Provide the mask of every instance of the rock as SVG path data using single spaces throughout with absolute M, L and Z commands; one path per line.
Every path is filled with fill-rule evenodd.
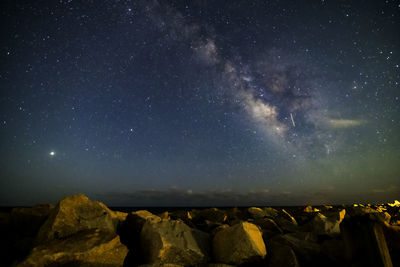
M 316 243 L 317 239 L 315 235 L 311 233 L 298 232 L 296 233 L 290 233 L 282 235 L 276 236 L 270 241 L 275 241 L 281 244 L 287 245 L 291 247 L 295 253 L 298 258 L 301 265 L 308 266 L 314 263 L 319 261 L 321 257 L 321 247 Z
M 133 229 L 137 232 L 140 233 L 144 224 L 148 221 L 157 223 L 161 221 L 161 218 L 158 216 L 153 214 L 146 210 L 141 210 L 129 213 L 125 221 L 125 223 L 129 228 Z
M 383 222 L 390 222 L 391 218 L 390 214 L 384 211 L 384 210 L 386 210 L 381 207 L 379 207 L 376 209 L 373 208 L 368 206 L 366 207 L 358 205 L 350 209 L 349 214 L 349 215 L 354 217 L 359 216 L 367 215 L 371 220 Z
M 201 221 L 205 221 L 206 220 L 214 222 L 222 223 L 226 222 L 228 217 L 226 213 L 216 208 L 210 208 L 208 209 L 196 210 L 192 210 L 191 215 L 193 222 L 196 224 Z
M 392 203 L 388 203 L 388 206 L 393 207 L 400 207 L 400 201 L 396 200 Z
M 171 214 L 167 211 L 164 212 L 157 215 L 158 216 L 162 219 L 164 220 L 168 220 L 171 219 L 170 215 Z
M 31 207 L 13 208 L 10 215 L 10 222 L 11 230 L 21 236 L 28 236 L 35 237 L 37 234 L 40 228 L 45 221 L 49 215 L 54 206 L 50 204 L 41 204 Z
M 250 207 L 249 209 L 248 207 L 248 212 L 253 219 L 257 219 L 262 218 L 266 216 L 266 213 L 261 208 L 255 207 Z
M 266 248 L 262 237 L 262 233 L 256 225 L 246 222 L 242 222 L 233 226 L 223 228 L 215 234 L 212 244 L 215 261 L 223 263 L 236 265 L 247 264 L 263 260 L 266 255 Z
M 264 213 L 266 217 L 274 218 L 278 216 L 279 212 L 276 209 L 268 207 L 264 207 L 266 208 L 263 208 Z
M 280 213 L 274 218 L 274 220 L 278 225 L 281 229 L 287 232 L 297 232 L 298 230 L 298 226 L 297 222 L 294 217 L 289 214 L 285 209 L 282 209 Z
M 268 266 L 274 267 L 277 266 L 294 267 L 298 267 L 300 266 L 298 262 L 297 258 L 292 248 L 286 245 L 277 243 L 278 242 L 270 242 L 269 244 L 268 242 L 269 255 L 270 255 L 268 259 Z
M 400 266 L 400 226 L 394 226 L 386 223 L 384 229 L 385 239 L 386 239 L 389 250 L 392 260 L 393 266 Z
M 336 235 L 340 234 L 340 224 L 344 218 L 346 211 L 345 209 L 342 210 L 337 212 L 333 212 L 328 215 L 328 217 L 320 213 L 317 213 L 310 223 L 311 231 L 319 235 Z
M 258 225 L 262 230 L 267 230 L 278 233 L 282 233 L 282 231 L 279 227 L 275 222 L 275 221 L 269 218 L 259 218 L 254 220 L 254 224 Z
M 183 266 L 201 264 L 207 262 L 209 258 L 209 235 L 201 231 L 189 227 L 181 221 L 175 220 L 164 221 L 154 222 L 147 221 L 143 226 L 140 237 L 141 247 L 145 261 L 149 263 L 170 263 L 184 265 Z
M 346 253 L 346 257 L 349 261 L 349 262 L 355 266 L 393 266 L 382 227 L 382 223 L 371 220 L 368 214 L 361 216 L 356 216 L 344 219 L 340 226 L 343 239 L 345 243 Z
M 102 232 L 98 229 L 92 229 L 78 233 L 63 240 L 51 240 L 47 243 L 34 248 L 25 260 L 16 266 L 101 266 L 122 266 L 126 255 L 128 251 L 126 247 L 120 242 L 119 237 L 109 232 L 108 233 Z
M 116 220 L 116 221 L 123 222 L 125 221 L 128 215 L 128 213 L 117 211 L 111 211 L 111 214 L 112 218 Z
M 103 232 L 107 232 L 115 234 L 119 220 L 117 215 L 109 209 L 102 203 L 89 200 L 85 195 L 81 194 L 77 195 L 69 196 L 60 201 L 55 208 L 51 211 L 49 216 L 40 229 L 36 241 L 37 244 L 42 244 L 57 239 L 64 239 L 79 232 L 87 230 L 97 229 Z
M 132 212 L 127 215 L 126 219 L 119 229 L 119 233 L 121 240 L 121 242 L 127 246 L 129 250 L 126 260 L 126 265 L 130 266 L 137 265 L 143 263 L 143 259 L 141 258 L 140 247 L 140 234 L 145 223 L 146 222 L 160 222 L 161 218 L 158 216 L 153 214 L 146 210 L 141 210 Z
M 312 213 L 319 212 L 320 210 L 316 208 L 313 208 L 312 206 L 309 206 L 305 207 L 303 211 L 307 213 Z

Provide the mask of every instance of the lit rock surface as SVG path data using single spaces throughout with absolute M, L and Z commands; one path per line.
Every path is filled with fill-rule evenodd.
M 34 248 L 26 259 L 17 266 L 93 266 L 122 266 L 128 250 L 120 241 L 119 237 L 111 233 L 105 233 L 98 230 L 90 230 L 75 235 L 64 240 L 53 240 L 46 244 Z
M 326 216 L 320 213 L 317 213 L 315 217 L 313 219 L 311 223 L 311 230 L 320 235 L 336 235 L 340 234 L 340 224 L 344 218 L 346 212 L 347 211 L 343 209 L 343 210 L 336 212 L 332 212 Z
M 119 219 L 117 215 L 102 203 L 89 200 L 85 195 L 80 194 L 67 197 L 61 200 L 51 212 L 48 218 L 40 229 L 36 240 L 38 244 L 45 243 L 55 239 L 64 239 L 76 233 L 87 230 L 96 229 L 105 232 L 115 233 Z
M 154 222 L 147 221 L 144 225 L 140 235 L 141 247 L 143 254 L 145 260 L 150 263 L 172 263 L 186 266 L 206 263 L 209 259 L 209 236 L 208 234 L 192 228 L 180 221 L 172 220 L 162 220 L 164 221 Z
M 262 233 L 256 225 L 247 222 L 243 222 L 230 227 L 223 228 L 215 234 L 213 241 L 213 250 L 215 261 L 223 263 L 237 265 L 255 262 L 262 260 L 266 255 L 266 248 L 262 237 Z

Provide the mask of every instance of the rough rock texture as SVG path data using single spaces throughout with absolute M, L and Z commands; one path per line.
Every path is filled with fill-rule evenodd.
M 243 222 L 230 227 L 223 228 L 215 234 L 213 241 L 213 250 L 215 261 L 223 263 L 237 265 L 255 262 L 262 260 L 266 255 L 266 248 L 262 237 L 262 233 L 256 225 L 247 222 Z
M 36 238 L 36 245 L 25 260 L 21 264 L 21 266 L 58 266 L 62 265 L 75 266 L 122 266 L 128 250 L 120 241 L 117 231 L 117 227 L 121 221 L 125 219 L 126 214 L 121 212 L 114 212 L 110 210 L 103 204 L 99 202 L 91 201 L 84 195 L 74 195 L 62 199 L 50 213 L 47 219 L 41 227 Z
M 135 266 L 144 263 L 142 256 L 141 258 L 140 239 L 140 234 L 142 230 L 143 226 L 147 221 L 152 222 L 160 222 L 161 218 L 158 216 L 153 214 L 146 210 L 141 210 L 129 213 L 124 222 L 119 229 L 119 233 L 121 237 L 121 242 L 127 246 L 129 250 L 125 263 L 128 266 Z
M 49 205 L 39 205 L 29 208 L 3 209 L 0 214 L 1 248 L 0 253 L 1 265 L 40 266 L 150 266 L 154 267 L 163 266 L 171 267 L 192 266 L 226 267 L 233 266 L 361 266 L 393 266 L 400 266 L 400 203 L 380 204 L 327 206 L 287 207 L 280 209 L 265 207 L 219 209 L 215 208 L 187 210 L 164 211 L 158 216 L 146 210 L 136 211 L 129 214 L 108 209 L 104 204 L 89 200 L 85 195 L 74 195 L 61 200 L 56 207 Z
M 298 230 L 298 225 L 296 219 L 284 209 L 282 209 L 274 219 L 274 220 L 278 225 L 280 228 L 286 232 L 297 232 Z
M 152 263 L 157 262 L 162 264 L 167 263 L 172 263 L 187 266 L 205 263 L 209 260 L 209 246 L 210 242 L 208 234 L 189 227 L 181 221 L 173 220 L 162 220 L 164 221 L 155 222 L 147 221 L 144 225 L 140 237 L 141 247 L 145 261 Z
M 261 218 L 266 217 L 266 213 L 263 209 L 256 207 L 250 207 L 249 209 L 248 207 L 248 212 L 253 219 L 257 219 Z
M 194 210 L 191 212 L 191 216 L 194 222 L 205 221 L 205 220 L 214 222 L 223 223 L 227 221 L 228 217 L 226 213 L 216 208 L 211 208 L 207 209 L 199 210 Z
M 51 212 L 47 220 L 41 227 L 36 240 L 37 244 L 46 243 L 55 239 L 63 239 L 81 231 L 95 229 L 105 232 L 115 233 L 117 225 L 119 221 L 118 216 L 112 211 L 106 207 L 103 203 L 92 201 L 82 194 L 67 197 L 61 200 Z
M 306 266 L 310 266 L 312 262 L 318 262 L 321 257 L 321 248 L 317 242 L 317 238 L 314 234 L 310 233 L 296 232 L 298 233 L 290 233 L 278 236 L 273 238 L 273 241 L 291 247 L 298 257 L 301 264 Z
M 340 234 L 340 224 L 344 218 L 346 211 L 344 208 L 343 210 L 336 212 L 331 212 L 326 216 L 320 213 L 317 213 L 311 222 L 310 228 L 312 228 L 310 230 L 317 234 L 322 235 L 336 235 Z
M 63 265 L 72 266 L 122 266 L 126 255 L 128 251 L 126 247 L 120 242 L 119 237 L 111 233 L 105 233 L 98 230 L 92 230 L 83 232 L 77 234 L 64 240 L 53 240 L 46 244 L 34 248 L 26 259 L 17 266 L 59 266 Z
M 265 214 L 266 217 L 274 218 L 278 216 L 279 212 L 276 209 L 268 207 L 264 207 L 266 208 L 263 208 L 263 210 Z

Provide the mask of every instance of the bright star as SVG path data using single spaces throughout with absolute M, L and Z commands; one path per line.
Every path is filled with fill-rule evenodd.
M 55 156 L 55 152 L 53 151 L 52 151 L 48 154 L 51 156 Z

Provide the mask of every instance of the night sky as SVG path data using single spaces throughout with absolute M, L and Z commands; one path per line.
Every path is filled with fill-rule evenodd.
M 101 1 L 37 1 L 1 0 L 0 84 L 0 205 L 30 205 L 41 202 L 53 202 L 68 194 L 81 193 L 112 206 L 190 206 L 332 204 L 359 202 L 388 202 L 400 195 L 400 1 L 340 1 L 332 0 L 310 1 L 131 1 L 127 0 Z

